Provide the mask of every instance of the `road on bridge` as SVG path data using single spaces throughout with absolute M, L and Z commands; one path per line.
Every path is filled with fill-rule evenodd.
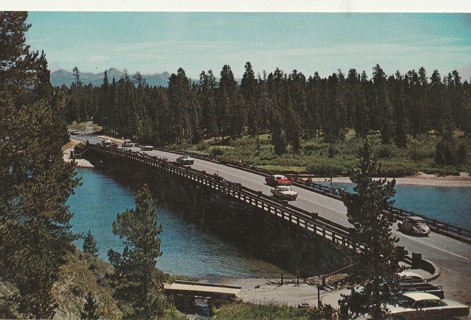
M 465 292 L 471 292 L 471 245 L 439 234 L 433 233 L 428 237 L 421 238 L 405 235 L 397 230 L 396 224 L 392 233 L 400 239 L 399 245 L 403 245 L 409 252 L 422 253 L 423 258 L 431 261 L 438 265 L 450 280 L 456 283 L 442 283 L 445 290 L 449 286 L 457 287 Z M 297 200 L 289 203 L 294 206 L 312 212 L 316 212 L 320 216 L 348 227 L 352 226 L 346 218 L 346 208 L 341 201 L 301 188 L 293 187 L 298 194 Z M 199 170 L 203 170 L 210 174 L 217 172 L 220 176 L 229 181 L 239 183 L 255 191 L 261 191 L 265 194 L 271 196 L 271 187 L 265 184 L 265 176 L 204 160 L 196 159 L 192 168 Z M 179 154 L 154 150 L 144 152 L 152 156 L 164 157 L 171 161 L 175 161 Z M 88 139 L 90 143 L 99 143 L 102 139 L 91 136 L 77 136 L 73 138 L 84 142 Z M 134 147 L 129 150 L 142 152 L 140 148 Z M 469 304 L 469 300 L 461 302 Z

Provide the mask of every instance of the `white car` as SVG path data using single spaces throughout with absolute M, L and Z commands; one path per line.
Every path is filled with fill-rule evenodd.
M 403 294 L 396 305 L 387 305 L 387 307 L 390 312 L 390 319 L 395 320 L 416 320 L 420 319 L 427 320 L 443 320 L 452 319 L 456 317 L 468 316 L 470 311 L 468 306 L 452 300 L 446 299 L 441 299 L 434 295 L 428 293 L 418 292 L 409 292 Z
M 176 160 L 177 163 L 183 165 L 193 165 L 194 161 L 191 157 L 187 155 L 182 155 L 184 156 L 179 156 Z
M 278 186 L 275 188 L 271 190 L 272 194 L 277 198 L 284 200 L 296 200 L 298 193 L 292 190 L 291 186 L 283 185 L 282 186 Z
M 399 222 L 398 225 L 399 230 L 403 232 L 404 233 L 419 236 L 428 236 L 430 232 L 430 228 L 426 225 L 423 219 L 423 218 L 416 216 L 412 216 L 405 218 L 403 222 Z
M 126 147 L 133 147 L 134 145 L 133 141 L 132 143 L 131 140 L 127 139 L 122 142 L 122 146 L 123 148 Z

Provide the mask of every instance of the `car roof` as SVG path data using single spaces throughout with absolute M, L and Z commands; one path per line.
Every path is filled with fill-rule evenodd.
M 283 175 L 280 175 L 277 174 L 273 175 L 274 178 L 279 179 L 287 179 L 287 177 Z
M 423 218 L 421 217 L 415 216 L 411 216 L 406 219 L 417 221 L 423 221 Z
M 425 278 L 421 275 L 415 272 L 410 271 L 406 270 L 404 270 L 398 274 L 401 278 L 410 277 L 416 277 L 422 279 L 424 279 Z
M 403 293 L 403 295 L 411 299 L 416 301 L 429 300 L 440 300 L 440 298 L 434 295 L 429 293 L 419 292 L 409 292 L 407 293 Z

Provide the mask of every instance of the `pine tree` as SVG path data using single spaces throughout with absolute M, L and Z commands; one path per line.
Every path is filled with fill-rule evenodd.
M 94 237 L 89 228 L 88 232 L 84 238 L 83 246 L 82 248 L 84 252 L 88 253 L 93 256 L 96 257 L 98 256 L 99 247 L 98 247 Z
M 94 320 L 99 319 L 101 314 L 98 310 L 98 306 L 90 291 L 89 291 L 86 298 L 86 302 L 84 305 L 83 310 L 80 314 L 81 319 L 84 320 Z
M 70 220 L 72 216 L 65 203 L 73 189 L 79 183 L 74 178 L 74 166 L 63 161 L 61 147 L 68 139 L 66 125 L 63 119 L 64 111 L 61 98 L 51 93 L 45 54 L 29 53 L 29 48 L 25 43 L 25 33 L 30 27 L 26 24 L 27 12 L 0 12 L 0 104 L 0 182 L 0 257 L 0 277 L 13 283 L 19 290 L 20 311 L 25 317 L 44 318 L 52 318 L 57 305 L 51 294 L 52 285 L 58 278 L 59 269 L 65 261 L 65 255 L 73 249 L 72 241 L 78 238 L 71 231 Z
M 247 108 L 247 121 L 248 133 L 253 136 L 258 135 L 259 127 L 259 108 L 257 104 L 257 82 L 251 63 L 247 62 L 245 66 L 245 72 L 242 78 L 240 87 L 241 93 L 244 99 L 245 104 Z
M 272 130 L 271 128 L 272 134 L 272 138 L 271 140 L 274 147 L 274 151 L 276 155 L 280 155 L 286 152 L 287 142 L 285 133 L 282 126 L 282 122 L 279 113 L 275 110 L 272 121 Z
M 204 71 L 200 74 L 199 89 L 199 102 L 201 106 L 202 127 L 206 134 L 210 136 L 216 133 L 217 128 L 216 121 L 216 113 L 215 115 L 216 107 L 215 94 L 216 84 L 216 80 L 211 70 L 209 70 L 207 75 Z
M 353 225 L 354 229 L 352 236 L 355 243 L 364 244 L 364 250 L 354 252 L 354 259 L 357 263 L 353 276 L 356 283 L 363 285 L 366 305 L 364 310 L 354 310 L 361 314 L 367 313 L 374 319 L 384 319 L 387 312 L 384 306 L 384 302 L 388 302 L 391 298 L 390 291 L 398 286 L 396 273 L 400 270 L 399 263 L 399 256 L 395 246 L 399 239 L 392 236 L 392 226 L 395 220 L 394 216 L 384 211 L 393 204 L 392 198 L 395 194 L 395 180 L 389 181 L 385 179 L 372 180 L 372 176 L 378 174 L 378 165 L 373 155 L 371 147 L 367 140 L 359 153 L 359 167 L 352 174 L 350 178 L 355 185 L 353 194 L 345 193 L 341 194 L 347 210 L 348 221 Z M 389 291 L 385 290 L 386 286 Z
M 110 250 L 108 254 L 110 262 L 115 269 L 114 273 L 109 276 L 115 289 L 114 297 L 122 302 L 131 306 L 132 311 L 125 316 L 129 318 L 146 319 L 162 315 L 165 302 L 161 295 L 162 283 L 162 272 L 156 268 L 157 258 L 161 256 L 159 235 L 163 227 L 157 225 L 158 216 L 149 187 L 145 185 L 138 190 L 136 197 L 136 209 L 127 209 L 124 213 L 118 214 L 113 224 L 113 233 L 121 238 L 125 246 L 123 254 Z

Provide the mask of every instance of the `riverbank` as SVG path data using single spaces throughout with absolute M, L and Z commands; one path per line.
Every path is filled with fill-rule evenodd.
M 281 279 L 253 278 L 226 279 L 219 281 L 222 284 L 242 287 L 239 297 L 243 302 L 258 304 L 270 304 L 285 305 L 297 307 L 301 304 L 307 304 L 313 307 L 317 307 L 319 302 L 325 305 L 330 305 L 334 308 L 339 308 L 338 302 L 342 294 L 349 294 L 350 290 L 347 285 L 331 289 L 318 291 L 317 285 L 302 281 L 298 284 L 296 278 L 291 278 L 285 279 L 283 284 L 281 284 Z M 446 298 L 458 301 L 467 305 L 471 305 L 471 292 L 467 290 L 463 290 L 462 282 L 463 280 L 460 275 L 452 274 L 447 270 L 442 270 L 441 275 L 436 279 L 432 281 L 433 284 L 442 286 L 446 293 Z M 418 269 L 408 269 L 411 271 L 419 274 L 426 279 L 431 279 L 431 274 L 424 270 Z
M 462 173 L 458 176 L 437 176 L 432 174 L 418 173 L 417 175 L 411 176 L 396 178 L 396 184 L 401 185 L 417 185 L 426 186 L 449 187 L 471 187 L 471 176 L 467 173 Z M 335 177 L 331 179 L 329 178 L 312 177 L 313 182 L 323 182 L 346 183 L 351 183 L 350 177 Z
M 85 159 L 72 159 L 70 157 L 70 153 L 73 149 L 74 151 L 74 146 L 82 142 L 77 140 L 72 139 L 71 141 L 62 147 L 63 154 L 63 158 L 65 162 L 70 162 L 74 160 L 75 160 L 76 165 L 77 167 L 92 168 L 94 167 L 90 162 Z

